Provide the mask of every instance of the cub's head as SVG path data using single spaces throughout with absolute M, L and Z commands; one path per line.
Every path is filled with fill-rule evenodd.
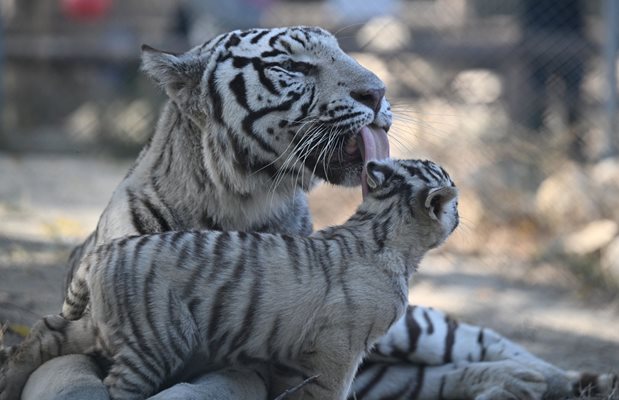
M 183 54 L 164 53 L 145 46 L 143 50 L 143 69 L 162 86 L 181 111 L 207 135 L 205 151 L 222 151 L 217 149 L 229 149 L 224 159 L 232 165 L 222 167 L 238 172 L 270 174 L 272 178 L 288 177 L 307 187 L 311 177 L 315 175 L 335 184 L 358 185 L 365 160 L 387 158 L 389 150 L 387 132 L 391 124 L 390 106 L 384 96 L 386 88 L 380 79 L 343 52 L 332 35 L 317 27 L 292 27 L 229 32 L 219 36 Z
M 419 257 L 427 250 L 438 246 L 452 233 L 459 223 L 459 217 L 457 208 L 458 192 L 453 182 L 445 170 L 437 164 L 430 161 L 420 160 L 401 160 L 387 159 L 385 160 L 368 162 L 366 166 L 366 177 L 368 189 L 363 206 L 376 215 L 374 221 L 382 225 L 378 231 L 385 232 L 386 240 L 391 240 L 393 245 L 403 249 L 410 249 L 413 245 L 413 253 Z

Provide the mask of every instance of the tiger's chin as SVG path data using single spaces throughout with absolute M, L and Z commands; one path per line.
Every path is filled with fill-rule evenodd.
M 389 144 L 387 134 L 387 130 L 373 125 L 363 127 L 357 132 L 349 135 L 341 140 L 337 151 L 334 151 L 330 158 L 314 168 L 314 174 L 320 178 L 332 184 L 351 187 L 360 185 L 362 182 L 364 167 L 367 161 L 384 159 L 389 157 Z M 315 166 L 317 160 L 313 160 Z
M 357 186 L 361 184 L 361 178 L 363 167 L 363 162 L 361 162 L 357 165 L 346 167 L 342 166 L 338 167 L 332 165 L 328 167 L 326 173 L 323 169 L 320 173 L 317 169 L 315 174 L 322 179 L 332 184 L 349 187 Z

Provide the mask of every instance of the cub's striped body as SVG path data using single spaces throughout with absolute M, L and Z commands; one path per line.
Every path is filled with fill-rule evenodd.
M 179 55 L 164 53 L 145 48 L 143 54 L 143 68 L 171 97 L 162 114 L 155 133 L 130 171 L 115 191 L 94 232 L 71 256 L 70 265 L 73 272 L 83 256 L 97 246 L 125 236 L 170 231 L 210 229 L 281 233 L 295 235 L 310 235 L 312 227 L 305 194 L 316 177 L 341 185 L 358 185 L 363 160 L 372 154 L 385 156 L 385 132 L 391 124 L 390 106 L 383 96 L 384 86 L 380 80 L 341 51 L 334 37 L 319 28 L 293 27 L 229 32 Z M 455 323 L 438 311 L 415 307 L 381 339 L 372 360 L 361 370 L 359 392 L 365 398 L 404 398 L 437 399 L 444 388 L 456 387 L 461 389 L 443 397 L 473 398 L 497 387 L 496 382 L 508 382 L 503 395 L 508 399 L 510 391 L 540 393 L 540 386 L 522 378 L 522 370 L 541 372 L 548 383 L 546 394 L 549 398 L 564 398 L 581 380 L 538 359 L 494 332 L 484 330 L 483 341 L 478 340 L 481 328 Z M 239 386 L 263 400 L 265 389 L 253 370 L 212 372 L 199 379 L 202 393 L 213 387 L 210 397 L 225 398 Z M 52 316 L 35 326 L 27 342 L 42 349 L 62 338 L 59 316 Z M 38 351 L 28 352 L 19 351 L 11 356 L 15 375 L 48 356 Z M 48 370 L 37 377 L 55 382 L 55 387 L 72 386 L 71 376 L 58 375 L 57 369 Z M 582 383 L 592 383 L 604 393 L 611 391 L 612 376 L 583 376 Z M 7 384 L 6 367 L 0 369 L 0 393 Z M 232 386 L 230 390 L 221 390 L 222 385 L 211 385 L 209 377 Z M 359 152 L 351 145 L 365 138 L 367 142 Z M 161 396 L 174 397 L 174 386 Z M 484 371 L 481 375 L 465 373 L 471 371 Z M 419 329 L 431 323 L 434 329 Z M 248 379 L 238 379 L 244 372 Z M 502 360 L 517 361 L 515 365 Z
M 276 368 L 297 372 L 296 383 L 313 376 L 317 377 L 289 398 L 346 399 L 357 367 L 366 351 L 403 315 L 407 307 L 409 279 L 426 251 L 441 244 L 458 225 L 457 192 L 449 176 L 437 165 L 429 162 L 384 160 L 368 162 L 367 173 L 370 191 L 357 213 L 344 224 L 319 231 L 309 237 L 237 232 L 173 232 L 120 239 L 101 246 L 92 254 L 85 257 L 69 290 L 62 312 L 72 324 L 94 326 L 100 350 L 109 351 L 114 362 L 105 381 L 114 400 L 141 399 L 154 393 L 166 380 L 182 371 L 194 354 L 199 354 L 203 366 L 246 364 L 275 364 Z M 275 376 L 272 390 L 275 395 L 294 385 L 295 381 Z M 67 336 L 66 343 L 76 340 Z M 84 312 L 90 303 L 90 313 Z

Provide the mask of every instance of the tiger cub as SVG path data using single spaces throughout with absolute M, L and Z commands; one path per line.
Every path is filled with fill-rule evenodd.
M 319 231 L 310 237 L 257 233 L 205 231 L 173 232 L 125 238 L 103 245 L 84 259 L 70 288 L 63 307 L 63 316 L 74 325 L 89 319 L 97 334 L 96 347 L 109 352 L 114 362 L 105 381 L 112 399 L 139 399 L 154 393 L 168 378 L 179 373 L 196 353 L 206 366 L 271 362 L 299 373 L 294 378 L 318 377 L 292 396 L 306 395 L 316 399 L 346 399 L 357 367 L 366 352 L 406 311 L 409 279 L 426 251 L 441 244 L 458 224 L 457 190 L 446 172 L 433 162 L 388 160 L 368 162 L 366 177 L 368 194 L 356 213 L 344 224 Z M 272 392 L 277 393 L 295 384 L 287 378 L 273 383 Z

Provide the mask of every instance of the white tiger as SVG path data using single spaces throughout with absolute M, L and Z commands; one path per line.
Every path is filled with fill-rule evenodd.
M 446 172 L 433 162 L 413 160 L 369 161 L 366 168 L 369 193 L 357 211 L 346 223 L 316 232 L 309 237 L 259 233 L 203 231 L 172 232 L 121 238 L 101 246 L 84 258 L 68 291 L 63 310 L 64 322 L 57 316 L 55 332 L 60 340 L 42 352 L 50 356 L 71 352 L 101 350 L 112 358 L 112 365 L 104 381 L 113 400 L 138 400 L 154 393 L 169 378 L 179 374 L 196 354 L 203 366 L 226 365 L 269 365 L 292 372 L 293 376 L 274 374 L 270 398 L 275 397 L 296 384 L 313 377 L 310 382 L 287 397 L 345 400 L 358 365 L 366 352 L 403 315 L 408 304 L 409 280 L 427 251 L 441 244 L 458 225 L 457 190 Z M 8 372 L 22 368 L 16 361 L 23 358 L 33 371 L 31 351 L 41 351 L 37 341 L 31 349 L 25 341 Z M 12 386 L 4 390 L 10 396 L 19 394 L 18 380 L 11 376 Z M 80 336 L 84 329 L 92 329 L 89 344 Z
M 73 252 L 70 263 L 74 269 L 83 255 L 95 246 L 123 236 L 178 230 L 206 229 L 269 232 L 309 235 L 312 227 L 305 194 L 317 176 L 334 184 L 355 185 L 359 183 L 364 159 L 385 157 L 388 153 L 387 131 L 391 123 L 391 112 L 380 80 L 341 51 L 334 37 L 320 28 L 294 27 L 229 32 L 217 37 L 183 54 L 162 53 L 145 46 L 143 53 L 143 69 L 164 88 L 170 99 L 163 112 L 154 135 L 112 197 L 92 235 Z M 548 384 L 547 397 L 563 397 L 582 381 L 538 359 L 492 331 L 456 323 L 437 311 L 417 307 L 410 310 L 379 343 L 376 355 L 363 368 L 353 388 L 362 388 L 364 398 L 379 398 L 420 386 L 419 398 L 436 398 L 447 387 L 456 387 L 453 396 L 474 398 L 496 389 L 498 381 L 506 381 L 505 394 L 515 390 L 539 393 L 539 386 L 522 377 L 522 371 L 533 370 L 543 374 Z M 229 382 L 232 393 L 241 385 L 259 399 L 265 391 L 251 370 L 246 372 L 247 379 L 236 379 L 243 374 L 235 371 L 232 378 L 225 371 L 201 382 Z M 48 368 L 35 376 L 55 382 L 56 387 L 73 385 L 71 378 L 56 368 Z M 612 377 L 583 375 L 583 383 L 591 383 L 603 392 L 611 391 Z M 70 358 L 65 366 L 76 374 L 83 369 Z M 45 327 L 37 326 L 31 335 L 37 338 Z M 481 371 L 477 376 L 463 372 Z

